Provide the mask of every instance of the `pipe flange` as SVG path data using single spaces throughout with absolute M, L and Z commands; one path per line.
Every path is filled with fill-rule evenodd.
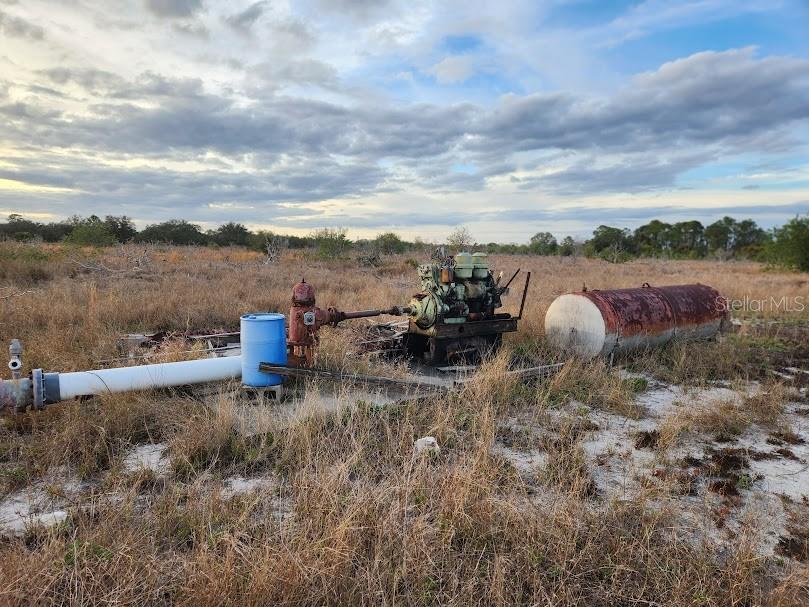
M 32 380 L 32 386 L 33 398 L 32 405 L 34 409 L 41 410 L 45 408 L 45 399 L 44 376 L 42 369 L 33 369 L 31 374 Z

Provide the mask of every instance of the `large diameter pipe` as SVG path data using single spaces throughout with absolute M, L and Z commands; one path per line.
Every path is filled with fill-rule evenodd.
M 664 345 L 674 340 L 689 340 L 715 337 L 722 329 L 728 318 L 726 301 L 716 290 L 706 285 L 694 284 L 660 287 L 645 286 L 637 289 L 593 290 L 566 294 L 557 298 L 548 309 L 545 319 L 545 333 L 551 344 L 560 350 L 586 357 L 603 356 Z
M 241 356 L 225 357 L 107 369 L 64 373 L 58 373 L 58 400 L 65 400 L 79 396 L 85 396 L 109 393 L 162 388 L 233 379 L 242 377 Z

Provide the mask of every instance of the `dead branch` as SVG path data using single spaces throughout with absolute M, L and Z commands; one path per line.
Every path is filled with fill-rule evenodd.
M 111 268 L 104 264 L 99 262 L 94 264 L 81 262 L 77 259 L 70 257 L 69 261 L 79 267 L 88 271 L 93 272 L 115 274 L 136 273 L 144 271 L 146 268 L 146 264 L 136 261 L 134 267 L 124 268 Z
M 34 293 L 34 290 L 26 290 L 14 292 L 11 289 L 11 287 L 6 287 L 1 289 L 0 290 L 0 299 L 5 300 L 25 295 Z M 10 291 L 12 292 L 6 293 L 4 291 Z

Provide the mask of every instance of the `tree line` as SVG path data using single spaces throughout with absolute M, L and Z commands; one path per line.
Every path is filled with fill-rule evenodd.
M 738 220 L 727 216 L 706 226 L 698 221 L 670 223 L 654 220 L 633 230 L 605 225 L 599 225 L 588 239 L 577 240 L 569 235 L 560 241 L 550 232 L 538 232 L 525 244 L 477 243 L 467 228 L 458 228 L 447 237 L 446 244 L 455 249 L 472 248 L 492 253 L 598 257 L 613 262 L 620 262 L 639 257 L 742 259 L 763 261 L 809 272 L 809 215 L 795 218 L 780 227 L 765 231 L 751 219 Z M 436 245 L 418 240 L 408 242 L 392 232 L 385 232 L 372 239 L 350 240 L 344 228 L 321 228 L 306 236 L 280 235 L 267 231 L 250 231 L 242 224 L 230 221 L 206 232 L 197 224 L 178 219 L 152 224 L 139 231 L 128 216 L 74 216 L 63 222 L 39 223 L 13 213 L 5 223 L 0 223 L 0 239 L 23 241 L 65 242 L 80 245 L 106 246 L 118 243 L 168 243 L 176 245 L 242 246 L 258 250 L 285 248 L 312 249 L 325 259 L 339 257 L 354 249 L 383 254 L 395 254 Z

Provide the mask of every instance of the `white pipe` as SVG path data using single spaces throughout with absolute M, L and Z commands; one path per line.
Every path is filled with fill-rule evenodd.
M 160 388 L 233 379 L 241 377 L 241 356 L 225 357 L 107 369 L 58 374 L 60 399 L 65 400 L 79 396 Z

